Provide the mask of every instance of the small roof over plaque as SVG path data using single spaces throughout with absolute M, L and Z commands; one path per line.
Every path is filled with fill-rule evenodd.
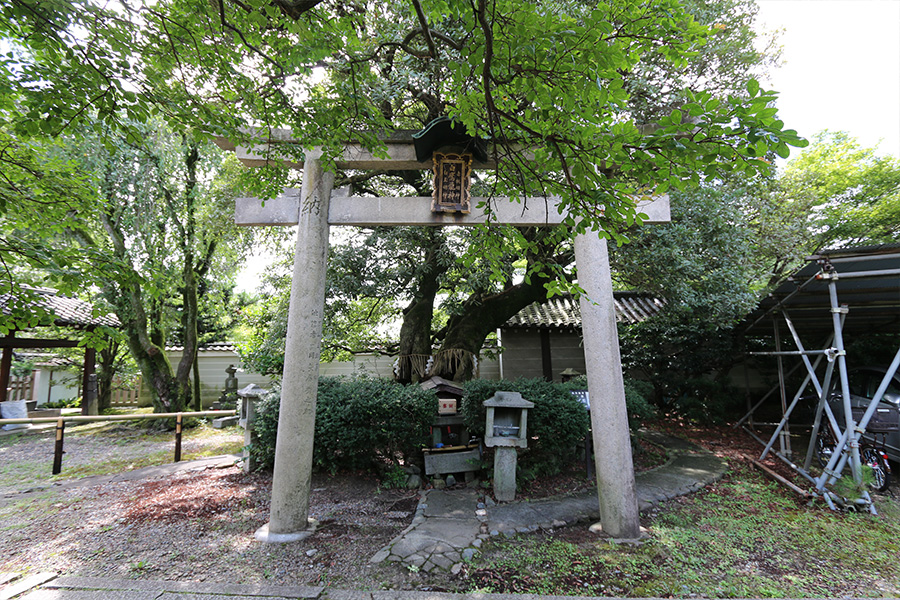
M 464 152 L 470 152 L 477 161 L 484 163 L 488 161 L 487 146 L 486 141 L 469 135 L 462 123 L 452 120 L 448 117 L 442 116 L 431 121 L 420 131 L 412 135 L 418 162 L 424 162 L 431 158 L 435 150 L 447 146 L 461 146 Z

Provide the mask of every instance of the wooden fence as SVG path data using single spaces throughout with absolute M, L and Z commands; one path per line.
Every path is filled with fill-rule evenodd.
M 142 378 L 139 376 L 127 381 L 116 378 L 113 383 L 113 387 L 111 395 L 111 406 L 115 407 L 132 406 L 137 406 L 142 384 Z
M 182 451 L 183 417 L 235 416 L 238 412 L 234 410 L 213 410 L 192 412 L 135 414 L 125 415 L 93 415 L 89 416 L 73 415 L 54 417 L 39 417 L 0 419 L 0 426 L 11 424 L 23 424 L 56 423 L 56 433 L 54 457 L 52 475 L 60 474 L 61 470 L 64 451 L 64 435 L 66 422 L 73 423 L 119 421 L 176 418 L 174 462 L 180 462 L 182 458 Z
M 11 377 L 9 381 L 9 386 L 7 389 L 7 400 L 16 401 L 22 400 L 31 401 L 33 392 L 34 382 L 34 373 L 23 377 Z

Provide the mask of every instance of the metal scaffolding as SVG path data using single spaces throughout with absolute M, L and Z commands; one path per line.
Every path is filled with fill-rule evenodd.
M 900 245 L 823 252 L 809 259 L 810 263 L 763 301 L 747 330 L 749 334 L 772 320 L 775 350 L 748 354 L 776 357 L 778 382 L 734 427 L 742 427 L 764 446 L 759 462 L 771 453 L 807 480 L 812 495 L 822 498 L 832 509 L 849 508 L 876 511 L 871 498 L 864 486 L 860 447 L 870 433 L 870 423 L 900 363 L 900 335 L 897 340 L 898 349 L 880 384 L 864 411 L 852 406 L 845 336 L 866 332 L 900 332 Z M 790 444 L 791 417 L 801 400 L 818 397 L 813 414 L 809 445 L 802 465 L 795 464 Z M 759 437 L 750 425 L 757 410 L 776 392 L 780 395 L 782 416 L 768 440 Z M 835 441 L 830 456 L 820 473 L 811 472 L 820 430 L 831 432 Z M 848 468 L 859 497 L 844 497 L 831 487 Z M 786 388 L 787 377 L 798 369 L 805 369 L 805 377 L 789 402 Z M 798 330 L 825 340 L 821 346 L 811 349 L 805 347 Z M 796 349 L 783 350 L 780 324 L 782 320 Z M 800 363 L 786 375 L 783 363 L 787 357 L 799 358 Z M 839 422 L 829 400 L 840 405 L 844 419 Z

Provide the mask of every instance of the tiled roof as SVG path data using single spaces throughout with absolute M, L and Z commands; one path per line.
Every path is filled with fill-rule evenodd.
M 237 349 L 234 342 L 212 342 L 200 346 L 198 350 L 200 352 L 231 352 L 236 353 Z M 173 345 L 171 346 L 166 346 L 166 352 L 182 352 L 184 349 L 183 345 Z
M 47 288 L 26 288 L 35 296 L 30 305 L 40 307 L 49 313 L 55 315 L 55 324 L 62 326 L 81 328 L 91 327 L 103 325 L 113 327 L 120 327 L 120 323 L 114 314 L 95 317 L 93 313 L 93 305 L 87 301 L 57 295 L 55 290 Z M 10 313 L 8 306 L 10 294 L 2 294 L 0 298 L 0 304 L 5 315 Z
M 581 315 L 579 302 L 571 296 L 557 296 L 541 304 L 535 303 L 522 310 L 504 324 L 507 328 L 581 329 Z M 631 324 L 640 322 L 658 313 L 665 304 L 664 300 L 647 294 L 636 292 L 614 292 L 616 316 L 618 322 Z
M 31 363 L 36 367 L 67 367 L 75 364 L 73 361 L 65 357 L 47 353 L 25 352 L 15 352 L 15 356 L 21 360 Z

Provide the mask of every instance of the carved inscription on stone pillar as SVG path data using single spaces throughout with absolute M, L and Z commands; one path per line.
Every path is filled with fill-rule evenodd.
M 432 205 L 432 212 L 454 212 L 468 214 L 470 210 L 470 189 L 472 156 L 468 154 L 448 154 L 434 153 L 433 157 L 434 165 L 434 189 Z

